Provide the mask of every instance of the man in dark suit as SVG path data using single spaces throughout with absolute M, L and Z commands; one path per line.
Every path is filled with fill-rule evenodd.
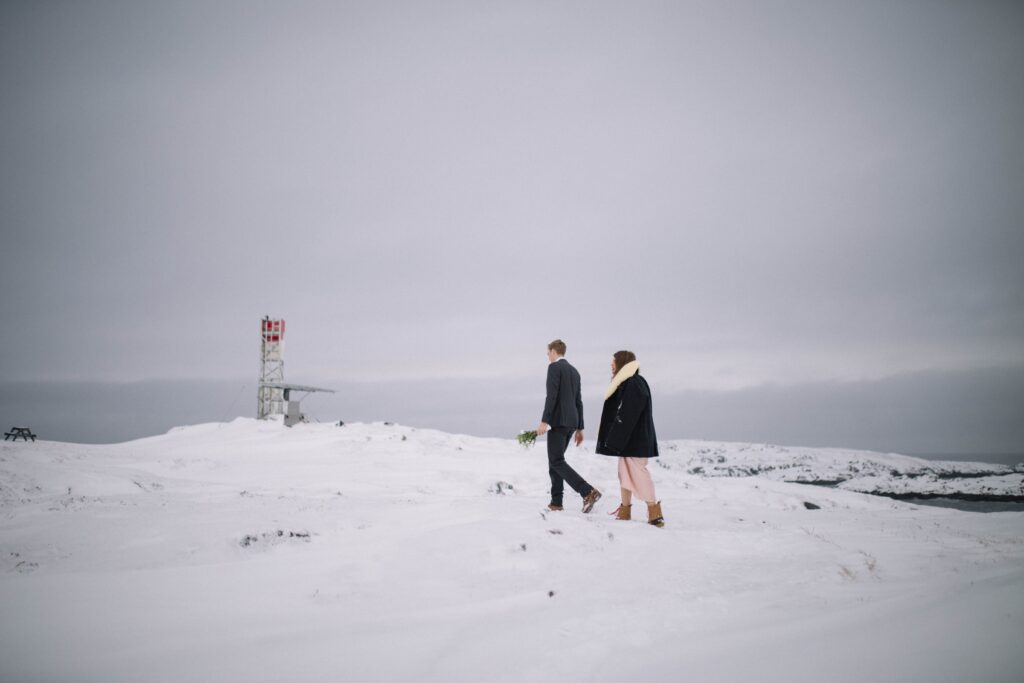
M 584 425 L 579 372 L 565 359 L 566 345 L 562 340 L 554 340 L 548 346 L 549 364 L 546 385 L 546 397 L 542 420 L 537 430 L 538 435 L 548 434 L 547 447 L 551 485 L 551 501 L 548 507 L 552 510 L 562 511 L 564 482 L 583 497 L 583 513 L 589 513 L 602 494 L 593 487 L 571 468 L 565 459 L 565 452 L 574 433 L 577 447 L 584 441 Z

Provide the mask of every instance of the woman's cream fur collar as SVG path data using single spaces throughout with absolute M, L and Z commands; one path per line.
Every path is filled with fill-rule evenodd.
M 621 384 L 625 380 L 635 375 L 639 370 L 639 362 L 635 360 L 628 363 L 621 369 L 617 372 L 612 381 L 606 390 L 604 398 L 606 400 L 612 396 Z

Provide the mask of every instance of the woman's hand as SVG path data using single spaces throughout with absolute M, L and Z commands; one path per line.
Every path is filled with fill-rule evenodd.
M 538 436 L 546 433 L 549 429 L 549 425 L 543 422 L 541 422 L 536 431 L 537 431 Z

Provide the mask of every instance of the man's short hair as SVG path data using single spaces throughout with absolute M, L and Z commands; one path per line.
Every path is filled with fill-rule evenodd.
M 564 356 L 566 352 L 566 343 L 559 339 L 556 339 L 548 344 L 548 350 L 554 350 L 559 356 Z

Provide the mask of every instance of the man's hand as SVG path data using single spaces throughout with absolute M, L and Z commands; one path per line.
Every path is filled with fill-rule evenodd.
M 541 422 L 538 427 L 536 431 L 537 431 L 538 436 L 544 434 L 548 431 L 550 427 L 547 423 Z
M 584 433 L 581 429 L 575 432 L 575 444 L 578 448 L 580 446 L 584 440 Z

